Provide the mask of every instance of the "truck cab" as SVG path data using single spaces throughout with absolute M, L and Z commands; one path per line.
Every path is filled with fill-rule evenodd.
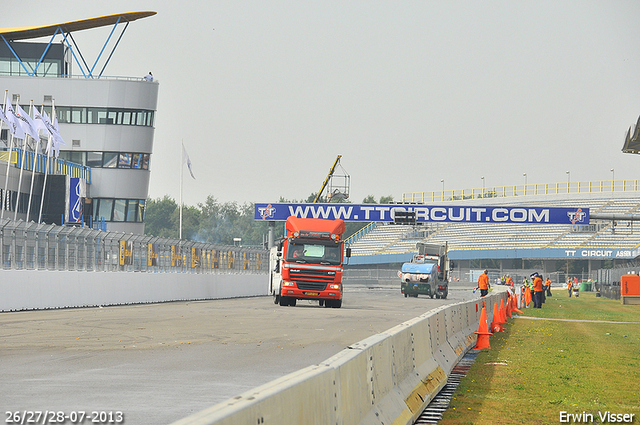
M 292 216 L 287 219 L 285 226 L 286 236 L 270 251 L 270 263 L 271 271 L 269 286 L 269 292 L 274 298 L 274 303 L 283 306 L 295 306 L 298 300 L 317 300 L 320 306 L 338 308 L 342 307 L 343 291 L 342 283 L 344 252 L 344 243 L 343 236 L 345 228 L 344 221 L 340 219 L 334 220 L 307 218 L 299 218 Z
M 403 264 L 401 271 L 397 272 L 401 280 L 401 292 L 406 297 L 416 297 L 420 294 L 430 296 L 431 298 L 446 299 L 448 295 L 449 268 L 453 266 L 447 256 L 448 246 L 419 243 L 417 244 L 418 254 L 414 255 L 411 261 Z

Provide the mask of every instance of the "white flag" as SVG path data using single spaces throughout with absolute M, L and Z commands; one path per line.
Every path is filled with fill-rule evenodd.
M 48 153 L 52 148 L 55 153 L 56 158 L 59 156 L 60 146 L 66 144 L 61 136 L 59 132 L 59 127 L 55 107 L 52 112 L 53 119 L 50 119 L 46 114 L 46 110 L 44 115 L 51 124 L 52 137 L 51 146 L 47 145 Z
M 30 135 L 34 140 L 39 140 L 39 135 L 35 125 L 29 114 L 25 112 L 19 104 L 16 107 L 15 114 L 19 121 L 19 122 L 23 129 L 25 133 Z
M 192 178 L 195 179 L 195 177 L 192 170 L 192 166 L 191 161 L 183 145 L 182 147 L 183 151 L 183 159 L 185 164 L 186 164 Z
M 37 108 L 38 107 L 33 107 L 34 112 L 33 121 L 35 126 L 37 130 L 43 130 L 47 132 L 48 133 L 50 133 L 49 127 L 48 127 L 44 117 L 40 113 Z
M 5 112 L 6 116 L 11 122 L 10 126 L 10 131 L 13 136 L 20 139 L 24 139 L 25 133 L 22 127 L 19 123 L 19 119 L 17 117 L 9 99 L 7 97 L 5 108 Z
M 2 108 L 0 106 L 0 120 L 2 120 L 4 122 L 11 128 L 11 121 L 5 114 Z

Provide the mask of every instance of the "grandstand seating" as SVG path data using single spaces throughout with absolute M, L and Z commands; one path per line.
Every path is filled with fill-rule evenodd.
M 533 224 L 529 225 L 505 223 L 480 224 L 464 223 L 429 223 L 421 226 L 379 225 L 360 239 L 351 243 L 352 255 L 386 254 L 416 252 L 416 242 L 443 244 L 447 242 L 451 250 L 468 250 L 513 248 L 522 249 L 557 248 L 577 249 L 582 248 L 604 248 L 633 249 L 640 246 L 640 224 L 622 220 L 614 227 L 611 221 L 591 219 L 591 223 L 598 226 L 592 231 L 586 231 L 566 225 L 550 224 Z M 456 201 L 456 205 L 469 202 L 478 205 L 515 205 L 543 207 L 548 206 L 569 208 L 586 207 L 590 209 L 590 213 L 611 214 L 640 214 L 640 194 L 634 193 L 574 194 L 534 196 L 522 200 L 517 197 Z M 438 205 L 448 204 L 443 202 Z

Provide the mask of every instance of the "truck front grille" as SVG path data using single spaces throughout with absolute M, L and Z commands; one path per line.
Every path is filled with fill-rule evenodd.
M 301 281 L 297 281 L 296 283 L 298 288 L 302 290 L 323 291 L 326 287 L 326 283 L 318 282 Z

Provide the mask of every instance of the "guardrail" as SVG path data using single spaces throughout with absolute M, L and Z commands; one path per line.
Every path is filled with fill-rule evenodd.
M 174 423 L 174 425 L 276 424 L 281 425 L 309 423 L 344 425 L 359 424 L 412 424 L 422 411 L 444 386 L 448 376 L 456 364 L 475 343 L 483 300 L 487 306 L 487 317 L 493 317 L 493 305 L 506 297 L 506 292 L 493 293 L 484 298 L 441 307 L 355 344 L 317 365 L 313 365 L 266 384 Z
M 581 193 L 626 192 L 634 192 L 640 190 L 640 180 L 603 180 L 603 181 L 571 182 L 546 183 L 542 184 L 529 184 L 505 186 L 498 186 L 456 190 L 448 190 L 417 192 L 407 192 L 402 194 L 402 202 L 428 203 L 465 200 L 471 199 L 524 196 L 534 196 L 558 194 Z

